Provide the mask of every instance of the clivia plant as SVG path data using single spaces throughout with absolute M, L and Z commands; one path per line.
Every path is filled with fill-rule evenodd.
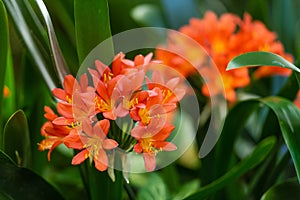
M 299 4 L 294 0 L 248 1 L 238 6 L 232 1 L 220 1 L 216 4 L 205 1 L 147 1 L 134 2 L 114 0 L 61 1 L 37 0 L 1 0 L 0 8 L 0 86 L 3 90 L 0 95 L 0 199 L 210 199 L 297 199 L 300 195 L 300 129 L 299 56 L 298 17 L 295 11 Z

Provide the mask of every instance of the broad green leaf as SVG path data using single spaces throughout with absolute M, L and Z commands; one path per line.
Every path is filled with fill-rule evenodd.
M 250 184 L 251 184 L 250 189 L 248 188 L 249 190 L 252 198 L 257 199 L 261 197 L 266 191 L 267 190 L 275 184 L 276 184 L 279 179 L 287 172 L 287 167 L 290 163 L 291 157 L 289 151 L 285 152 L 285 155 L 281 156 L 277 155 L 280 154 L 278 145 L 277 145 L 269 158 L 264 164 L 263 166 L 258 169 L 257 173 L 255 173 L 254 177 Z
M 284 45 L 284 46 L 289 52 L 293 52 L 294 49 L 296 28 L 295 29 L 296 19 L 296 14 L 295 1 L 293 0 L 272 0 L 271 8 L 272 10 L 271 16 L 272 22 L 272 29 L 277 33 L 280 40 Z
M 171 193 L 176 192 L 177 192 L 180 187 L 181 187 L 180 183 L 180 179 L 179 172 L 175 166 L 175 165 L 172 164 L 162 169 L 159 173 L 160 176 L 163 180 L 165 184 Z M 196 158 L 198 160 L 197 158 L 197 154 L 195 153 L 196 155 L 194 158 Z M 184 155 L 183 156 L 184 158 Z
M 37 199 L 52 200 L 54 199 L 59 200 L 63 198 L 52 186 L 39 176 L 33 172 L 25 168 L 21 168 L 17 166 L 10 162 L 8 156 L 0 150 L 0 197 L 3 196 L 7 199 L 17 199 L 28 200 Z
M 289 150 L 293 160 L 297 174 L 299 182 L 300 182 L 300 147 L 299 143 L 300 139 L 300 111 L 292 102 L 282 98 L 278 97 L 267 97 L 269 98 L 260 99 L 259 101 L 263 103 L 271 109 L 275 114 L 278 120 L 283 137 L 286 144 Z
M 268 23 L 268 5 L 266 1 L 256 0 L 252 0 L 250 1 L 246 1 L 246 6 L 245 6 L 247 11 L 252 17 L 265 23 L 265 25 L 267 21 Z
M 27 122 L 26 116 L 22 110 L 19 110 L 13 114 L 6 124 L 4 128 L 3 143 L 2 145 L 4 152 L 10 156 L 18 166 L 24 166 L 28 167 L 30 165 L 31 161 L 31 157 L 30 140 Z
M 40 73 L 44 79 L 46 83 L 51 90 L 57 86 L 57 77 L 56 77 L 51 63 L 51 59 L 50 54 L 48 50 L 48 46 L 46 38 L 44 37 L 44 33 L 43 28 L 32 8 L 28 1 L 3 0 L 14 25 L 17 31 L 29 53 L 32 60 L 38 69 Z
M 216 166 L 215 171 L 218 177 L 224 173 L 228 169 L 231 156 L 233 153 L 233 147 L 229 146 L 233 145 L 239 131 L 240 130 L 252 111 L 262 104 L 268 107 L 274 112 L 277 119 L 285 142 L 290 152 L 293 159 L 298 177 L 300 182 L 300 145 L 299 147 L 300 135 L 297 133 L 300 133 L 300 110 L 290 101 L 286 99 L 278 97 L 266 97 L 268 98 L 254 99 L 241 102 L 234 107 L 228 115 L 226 120 L 224 126 L 219 143 L 217 146 L 214 165 Z M 234 118 L 243 120 L 235 123 Z
M 224 126 L 222 130 L 221 135 L 218 142 L 216 146 L 215 153 L 214 162 L 213 166 L 215 166 L 215 178 L 217 178 L 224 174 L 228 170 L 230 161 L 233 154 L 234 145 L 238 137 L 242 130 L 245 126 L 247 121 L 250 116 L 258 107 L 258 103 L 254 103 L 250 101 L 244 101 L 235 105 L 229 112 L 225 120 Z
M 149 4 L 142 4 L 137 6 L 132 9 L 131 14 L 132 18 L 139 24 L 142 26 L 161 27 L 165 27 L 163 17 L 158 6 L 157 5 Z
M 50 13 L 52 13 L 52 19 L 54 23 L 58 21 L 60 22 L 62 26 L 61 28 L 69 39 L 71 39 L 73 45 L 74 44 L 75 46 L 75 34 L 74 15 L 74 2 L 69 0 L 70 1 L 58 1 L 44 0 L 44 2 L 46 5 Z
M 232 59 L 227 66 L 226 70 L 230 70 L 239 68 L 247 66 L 276 66 L 290 69 L 295 71 L 296 73 L 295 74 L 298 82 L 299 88 L 300 86 L 300 69 L 285 59 L 278 55 L 270 52 L 249 52 L 251 53 L 246 53 L 238 56 Z
M 288 181 L 281 183 L 272 187 L 262 196 L 261 200 L 300 200 L 300 186 L 297 180 L 288 180 Z
M 68 67 L 72 74 L 77 74 L 78 70 L 78 62 L 76 46 L 75 28 L 74 17 L 74 0 L 59 1 L 47 0 L 43 0 L 50 14 L 54 27 L 57 39 L 61 49 L 63 55 L 67 63 Z
M 164 183 L 162 178 L 158 175 L 154 173 L 151 173 L 149 177 L 146 184 L 140 190 L 137 196 L 137 199 L 140 200 L 147 200 L 158 199 L 160 200 L 167 199 L 167 192 L 165 183 Z
M 2 1 L 0 1 L 0 46 L 1 46 L 0 51 L 0 107 L 2 107 L 3 90 L 4 86 L 5 74 L 7 63 L 8 49 L 9 39 L 8 26 L 8 22 L 6 10 L 4 6 Z M 3 109 L 0 109 L 0 138 L 3 136 L 2 135 L 2 129 L 3 113 Z M 0 144 L 1 142 L 1 138 L 0 140 Z
M 251 110 L 256 109 L 261 103 L 269 108 L 274 112 L 277 119 L 278 120 L 283 137 L 292 156 L 298 176 L 299 178 L 300 172 L 300 146 L 296 144 L 300 141 L 300 135 L 298 134 L 300 131 L 300 112 L 296 106 L 290 101 L 283 98 L 277 97 L 266 97 L 268 98 L 254 99 L 241 102 L 234 107 L 228 115 L 226 120 L 224 126 L 219 143 L 217 147 L 216 153 L 215 162 L 217 177 L 221 175 L 228 169 L 229 165 L 230 158 L 233 151 L 233 147 L 232 147 L 241 127 L 247 119 L 251 113 Z M 243 119 L 244 120 L 238 123 L 234 121 L 239 119 Z M 230 126 L 235 124 L 235 127 Z M 242 111 L 242 113 L 238 113 Z M 234 132 L 231 130 L 235 130 Z
M 277 95 L 278 96 L 283 97 L 292 101 L 294 100 L 296 96 L 299 89 L 298 83 L 297 81 L 296 72 L 290 75 L 290 76 L 285 83 L 286 84 L 282 87 L 280 89 Z
M 199 189 L 197 192 L 190 196 L 185 199 L 187 200 L 198 200 L 205 199 L 213 194 L 227 185 L 231 183 L 247 172 L 252 169 L 263 161 L 268 156 L 272 149 L 274 145 L 276 140 L 273 136 L 264 140 L 260 143 L 257 146 L 251 154 L 235 166 L 224 175 L 218 179 L 207 185 Z
M 226 70 L 230 70 L 247 66 L 277 66 L 291 69 L 297 72 L 300 72 L 300 69 L 282 57 L 276 54 L 269 52 L 265 52 L 262 51 L 258 52 L 251 52 L 243 54 L 240 55 L 232 59 L 229 63 Z
M 103 199 L 108 199 L 121 200 L 122 198 L 123 183 L 123 179 L 122 172 L 120 171 L 114 170 L 115 176 L 115 181 L 113 182 L 109 176 L 107 171 L 101 172 L 97 170 L 94 166 L 88 166 L 88 175 L 90 192 L 90 196 L 92 200 Z
M 54 61 L 55 67 L 56 70 L 61 83 L 63 83 L 65 75 L 70 74 L 70 73 L 58 43 L 55 33 L 51 18 L 50 17 L 47 9 L 45 5 L 42 0 L 36 0 L 36 2 L 40 11 L 42 14 L 44 21 L 46 25 L 49 41 L 50 46 L 50 50 L 52 57 Z
M 180 187 L 178 192 L 171 198 L 174 200 L 181 200 L 189 196 L 195 192 L 197 191 L 197 190 L 200 186 L 200 181 L 196 179 L 197 180 L 194 180 L 185 184 Z
M 7 64 L 5 74 L 5 84 L 9 89 L 9 96 L 5 98 L 3 98 L 3 108 L 5 109 L 1 109 L 2 114 L 4 122 L 5 121 L 7 121 L 10 116 L 16 111 L 16 101 L 21 99 L 20 97 L 22 94 L 16 92 L 15 82 L 15 78 L 14 67 L 12 61 L 13 59 L 11 53 L 11 48 L 9 48 L 8 53 L 7 60 Z M 1 142 L 1 138 L 0 140 Z
M 77 48 L 77 52 L 80 65 L 88 54 L 99 44 L 106 39 L 111 37 L 110 23 L 108 5 L 107 0 L 91 0 L 87 1 L 83 0 L 75 0 L 74 3 L 75 27 Z M 111 48 L 106 49 L 107 55 L 113 55 L 113 46 L 109 47 Z

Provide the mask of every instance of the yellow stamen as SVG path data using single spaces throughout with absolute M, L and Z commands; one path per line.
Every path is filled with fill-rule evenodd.
M 160 148 L 158 149 L 153 146 L 153 139 L 151 138 L 144 138 L 146 139 L 142 139 L 141 143 L 142 149 L 143 147 L 143 152 L 148 153 L 154 153 L 155 155 L 159 152 L 162 151 L 162 148 Z
M 66 97 L 67 102 L 71 104 L 72 102 L 72 100 L 67 94 Z
M 103 82 L 106 83 L 113 78 L 114 74 L 110 72 L 107 72 L 103 74 Z
M 164 89 L 162 93 L 164 98 L 163 99 L 162 104 L 164 104 L 168 99 L 168 98 L 172 96 L 172 92 L 168 89 Z
M 95 99 L 96 106 L 99 110 L 103 111 L 107 111 L 111 110 L 111 105 L 106 102 L 102 99 L 99 99 L 97 96 Z
M 150 115 L 147 109 L 143 108 L 142 108 L 140 109 L 139 109 L 138 113 L 141 119 L 142 123 L 147 124 L 149 124 L 150 120 Z

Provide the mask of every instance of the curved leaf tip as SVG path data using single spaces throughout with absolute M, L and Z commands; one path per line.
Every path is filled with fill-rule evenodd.
M 228 64 L 226 70 L 230 70 L 248 66 L 248 67 L 255 66 L 276 66 L 290 69 L 300 73 L 300 69 L 282 57 L 276 54 L 270 52 L 258 51 L 256 52 L 251 52 L 243 54 L 240 55 L 232 59 Z

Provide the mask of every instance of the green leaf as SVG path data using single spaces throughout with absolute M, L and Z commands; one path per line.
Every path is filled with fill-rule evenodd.
M 229 165 L 230 158 L 233 153 L 233 145 L 239 131 L 249 116 L 249 114 L 261 104 L 261 103 L 269 108 L 274 112 L 277 119 L 279 123 L 282 134 L 285 142 L 290 152 L 295 165 L 295 167 L 300 183 L 300 147 L 299 143 L 300 139 L 300 123 L 299 125 L 300 117 L 300 110 L 290 101 L 286 99 L 278 97 L 266 97 L 268 98 L 255 99 L 244 101 L 236 105 L 227 116 L 221 136 L 220 141 L 217 147 L 215 161 L 214 165 L 216 166 L 216 171 L 218 177 L 224 173 L 228 169 Z M 238 119 L 244 119 L 238 123 L 233 122 Z M 235 116 L 239 116 L 238 118 Z
M 179 190 L 176 194 L 172 199 L 175 200 L 181 200 L 187 197 L 197 191 L 197 190 L 200 186 L 200 181 L 196 179 L 196 180 L 191 181 L 181 186 Z
M 27 169 L 18 167 L 10 162 L 8 157 L 5 153 L 0 150 L 0 197 L 6 197 L 3 199 L 19 199 L 26 200 L 39 199 L 50 200 L 55 199 L 59 200 L 63 198 L 52 186 L 39 176 L 33 172 Z
M 0 107 L 2 107 L 3 90 L 4 86 L 5 73 L 7 64 L 8 48 L 9 39 L 8 26 L 8 22 L 6 10 L 4 6 L 2 1 L 0 1 L 0 36 L 1 34 L 0 41 L 0 46 L 1 44 L 0 53 Z M 2 129 L 3 113 L 3 109 L 0 109 L 0 138 L 3 136 L 2 135 Z M 0 144 L 1 142 L 1 138 L 0 140 Z
M 222 175 L 228 170 L 231 159 L 234 153 L 233 154 L 234 145 L 238 137 L 245 125 L 247 121 L 250 116 L 258 107 L 258 103 L 254 103 L 250 101 L 244 101 L 235 105 L 229 112 L 225 120 L 224 126 L 222 130 L 221 135 L 217 144 L 215 148 L 215 154 L 214 162 L 213 166 L 215 166 L 214 178 L 218 178 Z
M 3 120 L 6 121 L 7 121 L 10 116 L 16 111 L 16 100 L 20 100 L 21 99 L 20 97 L 22 94 L 16 92 L 15 83 L 16 80 L 15 79 L 14 67 L 12 61 L 11 48 L 9 48 L 8 53 L 7 60 L 7 64 L 5 74 L 5 84 L 9 89 L 9 96 L 5 98 L 3 98 L 3 108 L 5 109 L 1 109 L 2 111 Z M 2 137 L 1 137 L 0 141 L 0 145 L 2 143 L 1 141 Z M 2 131 L 1 129 L 0 133 Z
M 137 196 L 137 199 L 140 200 L 150 200 L 154 199 L 161 200 L 167 199 L 167 192 L 165 184 L 160 176 L 154 173 L 151 173 L 146 183 L 143 188 L 141 188 Z
M 247 172 L 252 169 L 259 164 L 268 156 L 272 149 L 274 145 L 276 140 L 273 136 L 264 140 L 260 143 L 257 146 L 251 154 L 235 166 L 223 176 L 209 184 L 199 189 L 197 192 L 190 196 L 185 199 L 187 200 L 198 200 L 205 199 L 216 192 L 234 181 Z
M 0 165 L 7 164 L 8 163 L 14 165 L 15 165 L 15 162 L 5 153 L 0 149 Z
M 299 182 L 300 182 L 300 147 L 299 143 L 300 139 L 300 111 L 291 101 L 278 97 L 267 97 L 269 98 L 260 99 L 259 101 L 263 103 L 271 109 L 275 114 L 278 120 L 283 137 L 286 144 L 289 150 L 293 160 L 297 174 Z
M 8 154 L 12 159 L 13 157 L 14 162 L 18 164 L 18 166 L 24 166 L 28 167 L 30 165 L 31 161 L 31 157 L 30 140 L 27 122 L 26 116 L 22 110 L 19 110 L 13 114 L 5 125 L 3 139 L 3 148 L 4 152 Z
M 46 25 L 48 35 L 50 46 L 50 50 L 52 57 L 53 58 L 56 70 L 61 83 L 63 83 L 64 79 L 64 77 L 68 74 L 70 74 L 70 72 L 68 68 L 60 48 L 57 40 L 52 22 L 50 16 L 46 7 L 42 0 L 36 0 L 36 2 L 40 11 L 42 14 L 44 21 Z
M 251 52 L 243 54 L 240 55 L 232 59 L 229 63 L 226 70 L 230 70 L 239 68 L 247 66 L 277 66 L 291 69 L 297 72 L 300 72 L 300 69 L 282 57 L 276 54 L 269 52 L 265 52 L 261 51 L 259 52 Z
M 284 182 L 272 187 L 262 196 L 261 200 L 300 200 L 300 186 L 297 180 L 289 180 L 285 182 Z
M 293 51 L 295 47 L 295 41 L 296 25 L 295 27 L 296 21 L 296 12 L 295 1 L 293 0 L 284 0 L 286 1 L 278 0 L 273 0 L 271 6 L 272 11 L 271 15 L 272 23 L 272 28 L 278 35 L 284 46 L 289 52 L 293 52 Z
M 52 67 L 50 53 L 49 53 L 47 40 L 44 36 L 44 31 L 42 26 L 28 1 L 3 0 L 10 16 L 17 31 L 29 53 L 32 60 L 38 69 L 40 73 L 44 79 L 46 83 L 51 90 L 57 86 L 57 78 Z
M 98 171 L 94 166 L 88 166 L 88 175 L 90 191 L 90 195 L 92 200 L 104 199 L 108 199 L 121 200 L 122 198 L 123 183 L 123 179 L 122 172 L 120 171 L 114 170 L 115 176 L 115 181 L 113 182 L 106 171 L 102 172 Z
M 248 12 L 249 12 L 251 16 L 257 20 L 259 20 L 265 23 L 265 25 L 267 21 L 268 23 L 268 14 L 269 16 L 268 9 L 268 3 L 266 1 L 257 0 L 253 0 L 249 1 L 246 1 L 246 5 L 245 7 L 247 11 Z
M 262 103 L 273 111 L 279 123 L 282 134 L 285 141 L 293 159 L 298 177 L 300 182 L 300 147 L 298 143 L 300 140 L 300 135 L 298 134 L 300 131 L 300 110 L 290 101 L 286 99 L 278 97 L 266 97 L 268 98 L 255 99 L 244 101 L 236 105 L 228 115 L 224 125 L 220 140 L 220 144 L 216 147 L 217 151 L 215 160 L 216 170 L 219 175 L 221 175 L 228 169 L 230 157 L 232 154 L 233 147 L 229 145 L 233 145 L 233 141 L 236 136 L 237 132 L 232 130 L 240 130 L 240 125 L 244 123 L 243 121 L 239 123 L 233 123 L 234 117 L 239 116 L 239 119 L 247 120 L 247 112 L 249 113 L 258 106 Z M 232 125 L 240 124 L 236 128 L 230 126 L 230 121 Z M 235 128 L 230 131 L 230 127 Z M 249 110 L 245 110 L 247 107 Z M 234 136 L 230 136 L 231 133 Z M 218 172 L 220 169 L 221 173 Z
M 107 0 L 91 0 L 87 1 L 83 0 L 75 0 L 74 4 L 75 26 L 76 36 L 77 50 L 79 62 L 81 64 L 88 54 L 99 44 L 106 39 L 111 37 L 110 23 L 109 18 L 109 12 L 108 7 Z M 110 48 L 106 49 L 106 53 L 109 55 L 113 55 L 113 48 L 112 43 Z

